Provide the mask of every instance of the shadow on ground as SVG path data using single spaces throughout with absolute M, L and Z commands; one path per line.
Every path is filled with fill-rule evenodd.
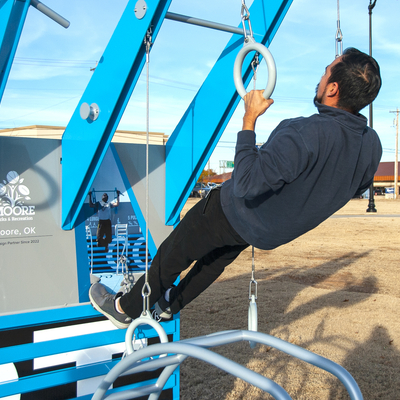
M 373 275 L 359 277 L 349 272 L 348 267 L 369 257 L 369 251 L 361 252 L 348 252 L 311 267 L 300 267 L 292 265 L 276 268 L 261 268 L 255 273 L 258 284 L 258 331 L 272 335 L 307 349 L 338 363 L 348 370 L 356 380 L 366 399 L 397 399 L 399 386 L 397 375 L 400 355 L 393 347 L 393 339 L 386 328 L 364 319 L 369 315 L 375 320 L 371 313 L 379 312 L 375 302 L 379 289 L 377 278 Z M 239 272 L 220 279 L 181 312 L 181 339 L 232 329 L 247 329 L 247 317 L 251 259 L 251 251 L 245 251 L 232 267 Z M 246 342 L 215 348 L 218 353 L 274 380 L 288 391 L 293 399 L 349 399 L 348 395 L 338 380 L 327 373 L 267 346 L 259 345 L 253 350 Z M 181 399 L 269 399 L 273 397 L 199 360 L 189 359 L 181 367 Z M 270 258 L 265 265 L 273 265 Z M 250 265 L 243 269 L 239 265 Z M 367 325 L 367 329 L 358 328 Z M 240 273 L 244 269 L 248 272 Z

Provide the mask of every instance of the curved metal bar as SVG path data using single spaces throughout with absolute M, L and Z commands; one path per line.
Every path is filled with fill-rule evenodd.
M 270 346 L 324 370 L 337 377 L 345 387 L 350 396 L 351 400 L 364 400 L 357 383 L 348 371 L 338 364 L 334 362 L 300 347 L 270 335 L 263 333 L 246 331 L 242 330 L 238 331 L 233 330 L 231 331 L 224 331 L 201 337 L 194 338 L 181 341 L 181 343 L 188 343 L 203 347 L 214 347 L 246 340 L 255 342 Z
M 247 54 L 253 51 L 260 53 L 266 61 L 268 69 L 268 81 L 265 89 L 263 93 L 264 98 L 267 99 L 271 96 L 274 90 L 276 83 L 276 66 L 273 58 L 271 54 L 267 48 L 263 45 L 259 43 L 254 42 L 250 42 L 244 45 L 237 55 L 234 65 L 234 74 L 233 72 L 235 86 L 237 91 L 243 99 L 246 94 L 246 90 L 244 87 L 242 79 L 242 68 L 243 62 Z
M 187 356 L 179 355 L 181 358 L 181 360 L 179 364 L 175 364 L 167 366 L 162 372 L 157 380 L 157 381 L 156 385 L 161 389 L 158 393 L 153 393 L 149 396 L 148 400 L 158 400 L 163 388 L 165 385 L 167 381 L 177 367 L 183 360 L 187 358 Z
M 241 331 L 224 331 L 205 336 L 185 340 L 175 343 L 163 343 L 150 346 L 128 356 L 115 366 L 107 375 L 92 398 L 94 400 L 102 400 L 109 387 L 117 377 L 132 369 L 142 369 L 144 364 L 138 362 L 142 359 L 165 353 L 181 355 L 183 357 L 169 356 L 163 359 L 146 361 L 152 370 L 155 366 L 170 365 L 182 362 L 188 355 L 203 360 L 269 393 L 279 400 L 286 400 L 291 399 L 287 392 L 273 381 L 230 360 L 207 349 L 209 347 L 213 347 L 241 341 L 250 341 L 270 346 L 331 373 L 339 379 L 349 393 L 351 400 L 364 400 L 361 392 L 353 377 L 342 367 L 334 362 L 295 345 L 267 334 L 243 330 Z M 161 381 L 153 386 L 154 393 L 159 392 Z M 172 368 L 163 375 L 162 381 L 165 381 Z M 119 399 L 132 398 L 132 390 L 127 397 L 117 397 Z M 117 398 L 110 395 L 109 400 Z
M 131 354 L 122 360 L 107 374 L 92 398 L 92 400 L 99 400 L 103 399 L 109 386 L 114 382 L 116 378 L 130 368 L 132 364 L 136 363 L 143 358 L 146 358 L 165 353 L 173 353 L 182 354 L 194 357 L 207 362 L 229 373 L 234 376 L 238 377 L 270 394 L 275 398 L 279 400 L 291 400 L 291 398 L 285 390 L 273 381 L 237 363 L 211 351 L 197 346 L 180 342 L 175 343 L 166 343 L 153 345 Z M 118 398 L 110 394 L 109 400 Z M 130 392 L 126 398 L 132 398 L 132 392 Z M 124 399 L 119 396 L 118 399 Z M 158 386 L 155 390 L 157 392 Z

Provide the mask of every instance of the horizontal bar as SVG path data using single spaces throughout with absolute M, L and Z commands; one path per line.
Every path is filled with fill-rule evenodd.
M 214 22 L 195 18 L 184 15 L 174 13 L 170 12 L 167 12 L 165 18 L 168 19 L 186 23 L 205 27 L 209 28 L 228 32 L 243 35 L 244 31 L 240 28 Z M 248 30 L 247 32 L 249 35 L 250 33 Z
M 37 0 L 31 0 L 31 5 L 44 14 L 65 28 L 69 28 L 70 22 L 61 16 L 45 5 L 39 1 Z

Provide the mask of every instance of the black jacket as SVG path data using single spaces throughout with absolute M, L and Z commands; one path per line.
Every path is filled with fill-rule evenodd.
M 367 119 L 361 115 L 354 115 L 343 110 L 326 106 L 315 102 L 319 113 L 306 118 L 302 117 L 282 121 L 271 134 L 267 142 L 258 149 L 255 144 L 255 131 L 242 131 L 238 133 L 234 164 L 235 168 L 229 181 L 225 182 L 221 190 L 221 205 L 228 220 L 240 236 L 250 244 L 262 249 L 273 249 L 298 237 L 315 227 L 346 204 L 355 195 L 364 192 L 371 184 L 382 154 L 382 149 L 377 133 L 367 126 Z

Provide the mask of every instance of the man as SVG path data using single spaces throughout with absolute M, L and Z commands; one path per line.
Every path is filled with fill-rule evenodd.
M 117 191 L 117 197 L 116 202 L 108 202 L 108 197 L 107 193 L 103 193 L 101 201 L 94 203 L 93 204 L 92 199 L 91 192 L 89 192 L 89 204 L 91 208 L 96 208 L 99 218 L 97 230 L 97 240 L 98 246 L 105 248 L 105 252 L 108 252 L 108 247 L 112 240 L 111 209 L 119 205 L 119 196 L 121 192 Z
M 194 206 L 159 248 L 149 271 L 148 281 L 151 288 L 150 304 L 162 318 L 169 319 L 208 287 L 239 254 L 250 244 L 262 249 L 273 249 L 294 239 L 314 228 L 343 206 L 357 194 L 364 192 L 371 184 L 380 160 L 382 149 L 377 133 L 367 126 L 367 119 L 358 112 L 374 100 L 381 87 L 380 67 L 374 59 L 352 47 L 329 65 L 319 83 L 314 101 L 319 113 L 306 118 L 302 117 L 282 121 L 271 134 L 267 142 L 258 150 L 255 144 L 255 125 L 258 118 L 269 108 L 273 101 L 264 99 L 261 91 L 252 91 L 245 96 L 245 111 L 242 131 L 238 133 L 235 158 L 235 168 L 230 180 Z M 111 295 L 100 282 L 92 286 L 89 293 L 93 307 L 108 317 L 118 328 L 127 328 L 131 318 L 138 318 L 142 311 L 142 300 L 143 276 L 127 295 Z M 189 267 L 194 260 L 194 265 L 176 287 L 172 285 L 180 273 Z

